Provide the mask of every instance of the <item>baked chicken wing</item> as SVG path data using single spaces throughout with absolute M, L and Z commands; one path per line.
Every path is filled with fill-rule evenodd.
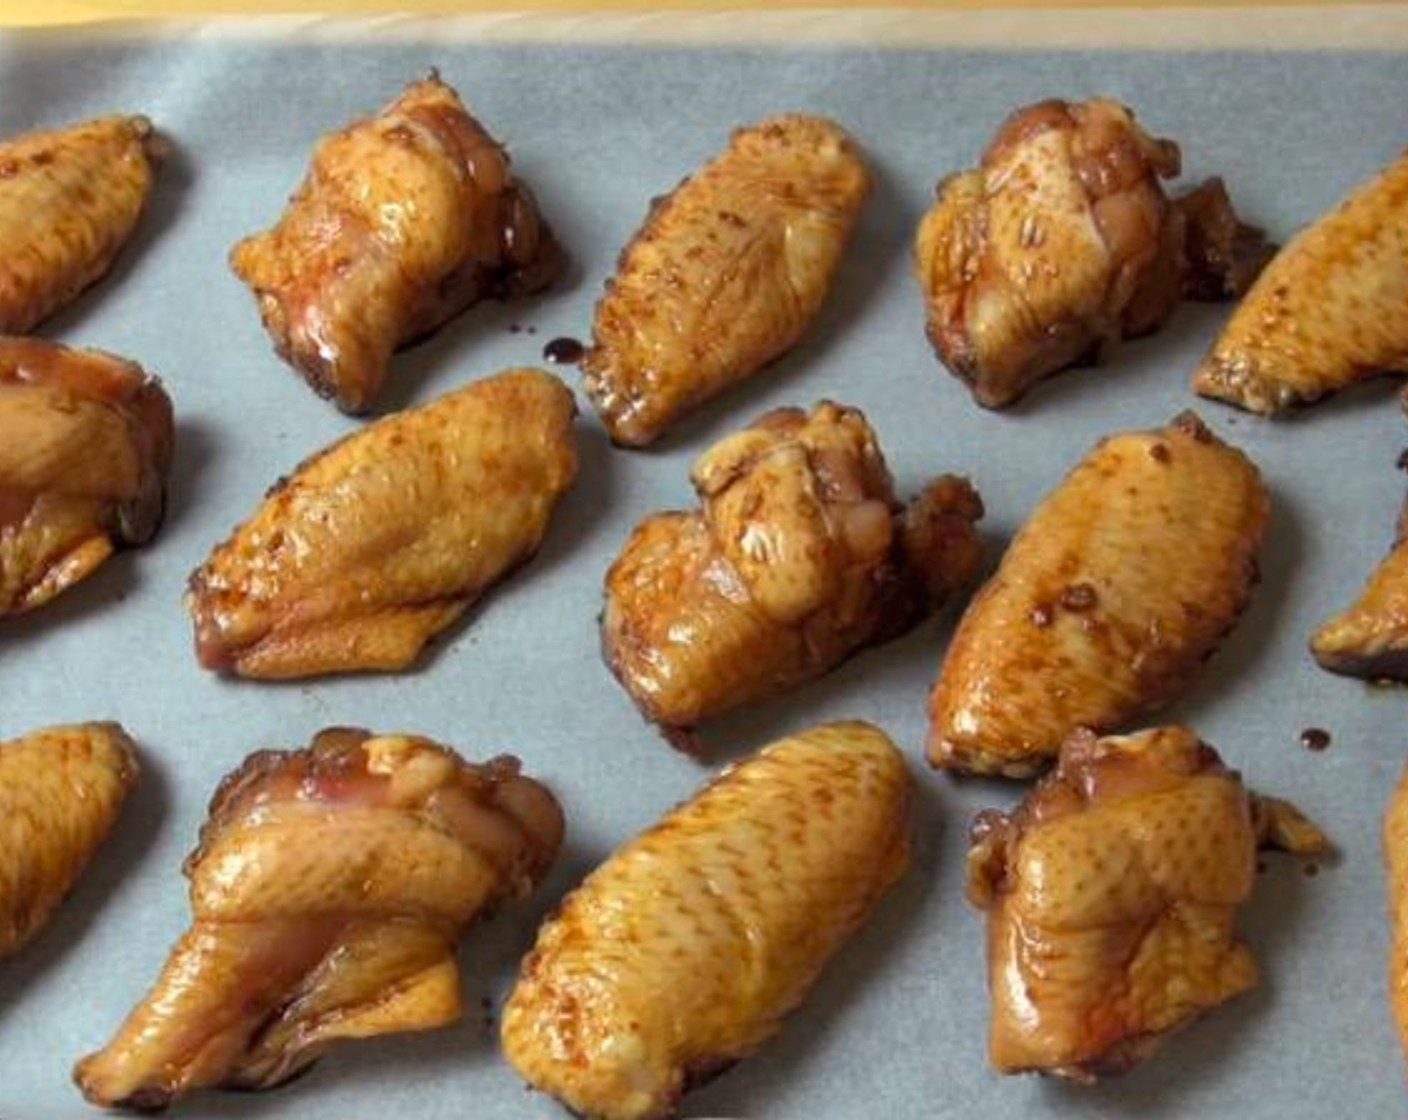
M 1408 769 L 1404 773 L 1392 795 L 1383 822 L 1382 842 L 1387 874 L 1387 887 L 1391 933 L 1388 973 L 1390 1001 L 1406 1056 L 1408 1056 Z
M 654 203 L 647 220 L 623 252 L 594 315 L 593 342 L 583 361 L 586 388 L 614 442 L 631 446 L 648 445 L 686 414 L 787 351 L 798 341 L 821 305 L 869 188 L 869 173 L 857 146 L 837 124 L 821 118 L 786 114 L 735 131 L 725 152 Z
M 1071 365 L 1095 362 L 1119 340 L 1156 331 L 1183 298 L 1221 299 L 1242 292 L 1266 258 L 1258 232 L 1239 223 L 1220 180 L 1213 179 L 1171 203 L 1159 182 L 1180 172 L 1180 151 L 1174 142 L 1149 136 L 1126 107 L 1104 98 L 1084 102 L 1044 101 L 1019 110 L 1005 121 L 975 169 L 952 175 L 940 182 L 937 200 L 918 227 L 914 264 L 926 300 L 928 334 L 940 360 L 969 385 L 977 403 L 997 409 L 1017 401 L 1037 382 Z
M 1361 380 L 1388 372 L 1408 372 L 1408 323 L 1402 311 L 1408 300 L 1408 156 L 1407 152 L 1295 237 L 1275 258 L 1243 300 L 1193 377 L 1196 392 L 1266 416 L 1311 402 Z
M 483 299 L 529 294 L 559 277 L 565 260 L 529 189 L 511 173 L 508 154 L 466 110 L 453 89 L 435 76 L 412 83 L 385 109 L 321 140 L 306 178 L 273 229 L 241 240 L 231 251 L 231 268 L 253 291 L 276 349 L 319 393 L 352 414 L 370 410 L 386 376 L 390 355 Z
M 0 334 L 24 334 L 67 304 L 106 273 L 135 228 L 151 190 L 161 149 L 150 122 L 142 116 L 109 116 L 50 131 L 30 132 L 0 143 Z
M 411 663 L 428 639 L 460 617 L 491 584 L 535 553 L 554 506 L 576 472 L 571 427 L 576 408 L 569 389 L 541 370 L 516 369 L 473 383 L 424 406 L 388 416 L 314 455 L 272 489 L 259 509 L 193 573 L 185 601 L 194 621 L 197 656 L 203 666 L 253 678 L 273 679 L 362 670 L 400 670 Z
M 155 535 L 161 520 L 173 441 L 172 405 L 158 380 L 133 363 L 102 352 L 78 350 L 35 339 L 0 338 L 0 499 L 0 617 L 37 608 L 88 575 L 121 546 L 146 543 Z
M 322 731 L 305 750 L 257 752 L 220 784 L 196 849 L 185 863 L 194 922 L 173 949 L 157 982 L 104 1049 L 78 1062 L 74 1076 L 87 1099 L 98 1105 L 154 1109 L 202 1087 L 268 1088 L 294 1076 L 337 1040 L 435 1028 L 457 1020 L 462 1006 L 454 943 L 474 918 L 501 898 L 527 895 L 544 876 L 560 845 L 564 822 L 555 798 L 507 756 L 477 766 L 427 739 L 338 728 Z
M 776 1031 L 782 1018 L 801 1001 L 822 969 L 907 867 L 909 779 L 903 758 L 883 734 L 866 723 L 824 725 L 779 742 L 726 771 L 697 795 L 619 850 L 575 891 L 542 929 L 502 1017 L 502 1042 L 508 1059 L 528 1081 L 589 1120 L 649 1120 L 671 1116 L 683 1092 L 752 1052 Z
M 1372 679 L 1392 679 L 1408 681 L 1408 502 L 1399 516 L 1397 538 L 1392 549 L 1371 575 L 1353 604 L 1321 625 L 1310 640 L 1312 655 L 1322 667 L 1333 672 Z
M 1269 515 L 1269 497 L 1255 466 L 1241 452 L 1220 441 L 1193 413 L 1184 413 L 1160 430 L 1121 433 L 1101 441 L 1039 505 L 1014 539 L 994 577 L 977 593 L 962 619 L 929 699 L 928 759 L 938 767 L 1021 778 L 1040 771 L 1053 760 L 1066 736 L 1081 726 L 1104 732 L 1122 729 L 1177 695 L 1241 614 L 1256 576 L 1255 555 Z
M 1009 815 L 990 809 L 975 820 L 967 871 L 969 900 L 987 913 L 987 945 L 991 1014 L 989 1040 L 990 1061 L 1001 1072 L 1039 1071 L 1084 1081 L 1123 1072 L 1146 1058 L 1167 1034 L 1256 984 L 1256 962 L 1235 933 L 1235 914 L 1253 892 L 1257 846 L 1273 846 L 1309 856 L 1328 850 L 1326 838 L 1288 803 L 1250 795 L 1214 751 L 1186 727 L 1172 726 L 1102 740 L 1085 731 L 1066 741 L 1057 768 Z
M 134 744 L 117 723 L 89 723 L 46 728 L 0 744 L 0 958 L 12 953 L 36 934 L 65 896 L 111 828 L 138 775 Z
M 607 574 L 602 633 L 604 657 L 640 709 L 680 745 L 690 746 L 692 727 L 709 717 L 827 672 L 857 650 L 892 638 L 920 620 L 973 574 L 981 552 L 974 524 L 983 514 L 979 497 L 964 479 L 946 475 L 932 482 L 907 508 L 898 502 L 874 433 L 860 411 L 824 401 L 807 413 L 795 408 L 779 409 L 703 453 L 691 475 L 702 506 L 697 511 L 657 513 L 638 526 Z

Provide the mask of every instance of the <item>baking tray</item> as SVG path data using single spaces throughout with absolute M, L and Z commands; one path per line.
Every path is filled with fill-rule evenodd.
M 299 1082 L 263 1096 L 205 1093 L 179 1108 L 198 1117 L 559 1116 L 499 1058 L 493 1020 L 541 915 L 593 865 L 713 772 L 670 749 L 637 715 L 597 655 L 601 576 L 632 525 L 652 509 L 689 505 L 688 466 L 700 449 L 766 409 L 832 397 L 865 409 L 904 492 L 941 470 L 969 473 L 988 504 L 984 530 L 994 556 L 1040 495 L 1103 433 L 1158 424 L 1194 403 L 1186 379 L 1227 309 L 1188 304 L 1158 336 L 1125 346 L 1105 368 L 1057 377 L 1008 414 L 983 413 L 929 353 L 908 255 L 912 232 L 939 175 L 970 163 L 1008 110 L 1043 96 L 1113 95 L 1136 107 L 1149 128 L 1182 142 L 1187 180 L 1222 173 L 1241 212 L 1282 240 L 1397 153 L 1408 134 L 1408 67 L 1396 53 L 892 48 L 780 40 L 756 47 L 494 41 L 425 24 L 390 35 L 382 23 L 329 35 L 235 26 L 115 35 L 9 33 L 0 38 L 0 132 L 47 126 L 115 109 L 147 112 L 176 143 L 146 222 L 113 274 L 43 333 L 131 356 L 164 377 L 178 408 L 178 448 L 167 523 L 154 546 L 121 556 L 55 604 L 0 629 L 0 737 L 63 720 L 119 718 L 142 744 L 144 777 L 114 836 L 45 934 L 0 968 L 0 1115 L 13 1120 L 72 1118 L 87 1110 L 68 1079 L 72 1060 L 102 1044 L 152 979 L 188 916 L 180 868 L 217 780 L 256 747 L 296 746 L 329 723 L 426 732 L 478 757 L 513 750 L 560 795 L 570 820 L 566 851 L 544 891 L 472 930 L 462 946 L 467 1017 L 450 1030 L 341 1046 Z M 273 356 L 250 298 L 224 264 L 230 243 L 276 218 L 318 135 L 378 106 L 435 65 L 509 148 L 575 261 L 568 279 L 544 297 L 475 309 L 397 360 L 386 404 L 408 406 L 511 364 L 534 363 L 550 338 L 585 335 L 602 281 L 653 197 L 720 148 L 733 125 L 791 108 L 835 115 L 861 139 L 876 168 L 876 189 L 825 309 L 796 351 L 643 453 L 610 450 L 589 409 L 580 422 L 582 471 L 536 560 L 497 589 L 413 673 L 274 685 L 222 680 L 197 668 L 180 599 L 187 573 L 300 457 L 358 426 L 318 399 Z M 851 717 L 879 722 L 909 754 L 919 785 L 916 865 L 763 1052 L 686 1099 L 684 1116 L 936 1118 L 979 1115 L 1325 1117 L 1402 1115 L 1401 1063 L 1385 999 L 1386 918 L 1376 828 L 1403 759 L 1408 696 L 1321 673 L 1304 650 L 1312 626 L 1348 600 L 1388 544 L 1405 480 L 1394 468 L 1406 431 L 1389 384 L 1376 384 L 1277 424 L 1198 403 L 1213 428 L 1256 458 L 1275 496 L 1260 585 L 1245 620 L 1168 717 L 1191 721 L 1255 787 L 1297 800 L 1332 832 L 1343 858 L 1312 879 L 1296 861 L 1271 858 L 1242 924 L 1265 971 L 1259 988 L 1173 1039 L 1143 1069 L 1092 1089 L 989 1071 L 981 921 L 961 898 L 966 824 L 978 808 L 1013 804 L 1022 786 L 936 777 L 920 764 L 925 698 L 954 621 L 953 610 L 816 683 L 708 726 L 716 764 L 815 721 Z M 1298 740 L 1309 725 L 1330 730 L 1332 748 L 1313 755 Z

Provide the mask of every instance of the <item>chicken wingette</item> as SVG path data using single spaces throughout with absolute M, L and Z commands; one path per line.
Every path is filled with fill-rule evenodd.
M 71 301 L 106 273 L 134 230 L 152 189 L 161 147 L 149 120 L 140 116 L 108 116 L 53 130 L 30 132 L 0 143 L 0 334 L 25 334 Z
M 102 1050 L 78 1062 L 74 1077 L 88 1100 L 103 1106 L 156 1109 L 202 1087 L 268 1088 L 296 1075 L 337 1040 L 440 1027 L 460 1017 L 462 1001 L 454 945 L 468 923 L 503 897 L 524 897 L 543 879 L 560 846 L 564 823 L 557 802 L 542 785 L 520 774 L 518 761 L 507 755 L 478 766 L 426 738 L 335 728 L 320 732 L 307 750 L 255 752 L 217 788 L 197 849 L 185 863 L 194 923 L 175 945 L 157 982 Z
M 702 454 L 691 475 L 701 503 L 699 511 L 656 513 L 637 527 L 606 576 L 601 638 L 605 659 L 644 715 L 682 747 L 692 746 L 692 729 L 703 720 L 827 672 L 860 648 L 888 640 L 914 625 L 972 576 L 981 551 L 974 524 L 983 515 L 979 496 L 964 479 L 946 475 L 932 482 L 907 508 L 898 502 L 875 434 L 860 411 L 823 401 L 808 413 L 796 408 L 777 409 Z
M 1039 1071 L 1083 1081 L 1123 1072 L 1148 1056 L 1168 1033 L 1256 985 L 1256 961 L 1235 933 L 1235 914 L 1253 892 L 1257 847 L 1276 847 L 1304 855 L 1323 854 L 1329 841 L 1289 803 L 1247 794 L 1238 775 L 1187 727 L 1171 726 L 1102 740 L 1080 731 L 1064 744 L 1057 768 L 1012 812 L 984 811 L 975 821 L 967 871 L 968 899 L 987 913 L 987 949 L 991 1011 L 989 1047 L 991 1063 L 1002 1072 Z
M 507 1058 L 529 1082 L 590 1120 L 651 1120 L 672 1115 L 682 1092 L 752 1052 L 778 1029 L 781 1019 L 800 1002 L 828 960 L 853 933 L 908 865 L 910 781 L 903 758 L 883 733 L 866 723 L 850 722 L 820 726 L 772 745 L 733 767 L 617 852 L 587 878 L 543 927 L 502 1015 L 502 1041 Z
M 787 351 L 797 342 L 818 311 L 869 190 L 869 174 L 858 147 L 838 125 L 821 118 L 793 114 L 771 118 L 734 132 L 726 151 L 682 182 L 671 194 L 653 204 L 647 220 L 627 246 L 595 312 L 592 345 L 583 360 L 586 388 L 613 440 L 625 446 L 650 444 L 685 415 Z
M 0 958 L 14 952 L 39 931 L 68 892 L 114 824 L 139 772 L 133 742 L 117 723 L 95 722 L 41 729 L 0 744 Z
M 173 443 L 173 408 L 159 381 L 133 363 L 102 352 L 78 350 L 36 339 L 0 338 L 0 499 L 0 617 L 37 608 L 91 573 L 120 547 L 148 542 L 160 526 Z
M 466 110 L 453 88 L 433 76 L 409 84 L 398 98 L 374 117 L 360 120 L 320 141 L 307 176 L 273 229 L 241 240 L 230 252 L 231 268 L 253 291 L 276 349 L 318 392 L 352 414 L 370 410 L 385 379 L 391 355 L 483 299 L 532 293 L 556 280 L 565 260 L 529 189 L 512 174 L 508 154 Z
M 1382 842 L 1386 873 L 1391 938 L 1388 965 L 1388 984 L 1392 1011 L 1406 1057 L 1408 1057 L 1408 769 L 1406 769 L 1391 796 L 1382 825 Z
M 1235 622 L 1247 602 L 1256 574 L 1255 556 L 1269 516 L 1269 495 L 1253 462 L 1220 440 L 1192 413 L 1184 413 L 1160 430 L 1116 434 L 1101 441 L 1037 507 L 1011 544 L 996 573 L 974 598 L 962 619 L 930 696 L 928 758 L 936 767 L 1025 778 L 1047 767 L 1070 732 L 1085 726 L 1100 732 L 1120 730 L 1177 695 Z
M 968 384 L 979 404 L 997 409 L 1016 402 L 1039 380 L 1073 365 L 1097 361 L 1121 339 L 1155 332 L 1183 298 L 1222 299 L 1242 292 L 1266 258 L 1258 233 L 1239 222 L 1220 180 L 1212 180 L 1170 202 L 1159 180 L 1179 174 L 1180 154 L 1177 144 L 1148 135 L 1125 106 L 1103 98 L 1082 102 L 1042 101 L 1011 114 L 984 153 L 979 167 L 944 178 L 916 236 L 915 267 L 926 301 L 928 335 L 941 361 Z
M 1333 672 L 1371 679 L 1408 681 L 1408 501 L 1399 515 L 1396 540 L 1391 550 L 1370 576 L 1354 603 L 1322 624 L 1310 639 L 1310 651 L 1322 667 Z
M 576 473 L 572 394 L 559 380 L 540 370 L 516 369 L 477 381 L 421 407 L 388 416 L 320 451 L 272 489 L 259 509 L 192 574 L 186 602 L 194 621 L 197 654 L 203 666 L 253 678 L 290 678 L 345 671 L 399 670 L 412 662 L 428 639 L 457 619 L 500 577 L 532 556 L 545 533 L 553 507 Z

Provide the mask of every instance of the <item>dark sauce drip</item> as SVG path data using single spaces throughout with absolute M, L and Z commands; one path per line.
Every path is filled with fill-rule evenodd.
M 1396 468 L 1402 471 L 1408 471 L 1408 448 L 1401 452 L 1396 461 Z
M 1323 729 L 1313 727 L 1304 729 L 1300 735 L 1301 745 L 1306 749 L 1317 752 L 1326 750 L 1331 744 L 1331 735 Z
M 545 360 L 557 364 L 576 364 L 582 359 L 585 353 L 585 348 L 581 342 L 574 338 L 566 337 L 559 337 L 551 340 L 543 347 L 543 356 Z
M 1302 870 L 1304 876 L 1312 878 L 1318 875 L 1320 869 L 1318 864 L 1311 862 L 1303 865 Z

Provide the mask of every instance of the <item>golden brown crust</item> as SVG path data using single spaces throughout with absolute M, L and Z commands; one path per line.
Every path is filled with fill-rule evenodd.
M 1310 649 L 1317 662 L 1328 671 L 1369 679 L 1408 681 L 1408 541 L 1401 530 L 1408 515 L 1408 502 L 1404 503 L 1398 537 L 1389 553 L 1373 571 L 1354 602 L 1348 607 L 1323 623 L 1310 638 Z
M 1387 965 L 1387 974 L 1390 1003 L 1404 1052 L 1408 1057 L 1408 769 L 1406 769 L 1387 805 L 1382 827 L 1382 845 L 1387 881 L 1387 892 L 1391 939 Z

